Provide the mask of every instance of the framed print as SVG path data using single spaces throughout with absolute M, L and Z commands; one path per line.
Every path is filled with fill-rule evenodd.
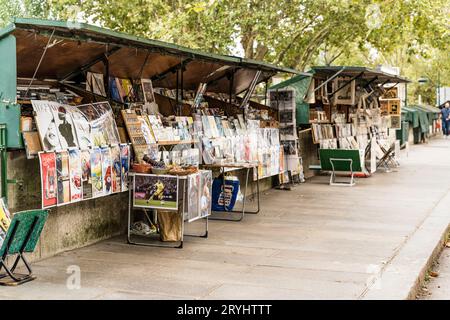
M 56 161 L 56 156 L 54 152 L 44 153 L 46 152 L 41 152 L 37 155 L 39 155 L 41 174 L 41 184 L 42 204 L 42 208 L 48 208 L 57 205 L 57 184 Z
M 141 79 L 141 84 L 145 103 L 151 103 L 155 102 L 154 92 L 153 90 L 152 81 L 149 79 Z
M 134 183 L 133 188 L 134 192 L 133 201 L 133 205 L 136 207 L 170 210 L 178 210 L 178 176 L 145 174 L 134 174 Z
M 355 90 L 356 82 L 350 78 L 342 77 L 343 78 L 338 78 L 333 81 L 333 92 L 335 92 L 333 98 L 334 104 L 353 105 L 355 104 Z M 352 81 L 349 83 L 350 80 Z

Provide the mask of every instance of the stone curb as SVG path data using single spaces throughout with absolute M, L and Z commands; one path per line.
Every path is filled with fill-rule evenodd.
M 360 299 L 369 300 L 396 300 L 415 299 L 429 269 L 442 250 L 444 246 L 447 234 L 450 230 L 450 192 L 446 192 L 448 193 L 441 199 L 411 236 L 406 241 L 404 245 L 399 249 L 397 253 L 381 272 L 375 277 L 375 281 L 361 294 Z

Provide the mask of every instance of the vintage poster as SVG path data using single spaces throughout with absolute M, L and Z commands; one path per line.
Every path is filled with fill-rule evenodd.
M 51 152 L 50 153 L 40 152 L 39 155 L 41 174 L 41 182 L 42 204 L 42 209 L 54 206 L 57 204 L 57 185 L 56 162 L 56 158 L 55 153 Z
M 70 185 L 69 162 L 69 156 L 67 151 L 56 152 L 56 161 L 57 183 L 57 204 L 62 205 L 70 203 L 71 198 L 70 195 Z
M 91 152 L 91 171 L 92 191 L 92 195 L 95 199 L 95 197 L 99 197 L 103 195 L 103 190 L 102 161 L 102 152 L 100 148 L 94 148 Z
M 211 215 L 211 207 L 212 201 L 211 203 L 212 185 L 212 172 L 209 170 L 201 170 L 200 173 L 200 214 L 201 217 L 205 217 Z
M 81 151 L 77 148 L 72 148 L 68 150 L 69 156 L 69 164 L 70 184 L 70 188 L 71 202 L 74 202 L 82 200 L 82 179 L 81 156 Z
M 60 104 L 56 102 L 32 100 L 32 104 L 35 116 L 36 123 L 38 130 L 41 143 L 44 151 L 53 151 L 62 148 L 60 142 L 58 133 L 58 129 L 54 120 L 53 111 L 59 109 Z
M 129 145 L 125 144 L 121 144 L 120 147 L 120 151 L 121 171 L 121 191 L 127 191 L 128 189 L 128 176 L 130 160 L 130 149 Z
M 57 109 L 52 109 L 53 116 L 57 130 L 59 139 L 62 149 L 65 149 L 73 147 L 78 147 L 78 142 L 76 138 L 75 127 L 72 118 L 71 113 L 67 110 L 65 106 L 60 105 Z
M 90 139 L 92 147 L 97 146 L 102 146 L 107 144 L 106 132 L 103 131 L 103 127 L 101 126 L 101 122 L 100 115 L 92 104 L 86 104 L 78 106 L 78 110 L 85 116 L 89 124 L 90 128 Z
M 151 103 L 155 102 L 155 99 L 153 90 L 152 81 L 148 79 L 141 79 L 141 82 L 144 100 L 145 103 Z
M 102 157 L 102 167 L 103 187 L 103 191 L 104 195 L 108 195 L 112 193 L 112 173 L 110 148 L 106 147 L 101 149 Z
M 92 192 L 92 187 L 91 166 L 91 156 L 90 151 L 91 150 L 87 149 L 81 151 L 81 167 L 82 177 L 81 175 L 82 181 L 82 198 L 83 200 L 90 199 L 93 197 Z
M 89 122 L 85 114 L 80 111 L 78 107 L 74 106 L 65 106 L 66 110 L 70 112 L 75 130 L 79 148 L 82 149 L 86 149 L 92 146 L 91 135 L 91 127 Z
M 117 145 L 111 147 L 111 152 L 112 180 L 112 193 L 116 193 L 121 191 L 121 166 L 120 151 L 120 147 Z
M 187 188 L 188 192 L 187 201 L 187 206 L 188 220 L 192 220 L 200 216 L 200 209 L 199 205 L 200 197 L 200 172 L 196 172 L 198 173 L 192 174 L 187 176 Z
M 145 174 L 135 174 L 134 179 L 134 191 L 133 206 L 138 207 L 169 210 L 178 210 L 178 176 Z
M 104 134 L 104 136 L 107 142 L 106 144 L 115 145 L 120 143 L 120 139 L 118 129 L 115 121 L 113 112 L 108 102 L 100 102 L 98 103 L 94 103 L 93 105 L 96 110 L 99 117 L 96 121 L 96 126 L 99 127 Z

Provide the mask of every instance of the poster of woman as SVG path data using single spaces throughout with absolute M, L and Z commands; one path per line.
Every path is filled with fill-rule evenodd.
M 212 172 L 209 170 L 201 170 L 200 173 L 200 215 L 201 217 L 205 217 L 211 215 L 211 207 L 212 201 L 211 203 L 212 183 Z
M 60 105 L 57 109 L 52 109 L 54 121 L 56 126 L 59 139 L 62 149 L 65 149 L 73 147 L 78 147 L 78 142 L 76 138 L 75 128 L 73 122 L 71 114 L 64 106 Z
M 40 152 L 39 155 L 41 175 L 41 184 L 42 204 L 42 208 L 48 208 L 57 205 L 57 183 L 56 164 L 56 160 L 55 153 L 51 152 L 50 153 Z
M 32 106 L 35 114 L 35 118 L 41 143 L 44 151 L 53 151 L 62 148 L 59 138 L 58 129 L 53 116 L 53 111 L 59 108 L 60 104 L 56 102 L 44 101 L 32 100 Z

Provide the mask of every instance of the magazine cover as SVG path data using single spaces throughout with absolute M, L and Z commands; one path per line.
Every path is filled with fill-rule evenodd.
M 138 207 L 169 210 L 178 210 L 178 176 L 143 174 L 136 174 L 134 178 L 134 191 L 133 206 Z
M 6 234 L 11 222 L 11 217 L 10 213 L 5 204 L 3 199 L 4 198 L 0 199 L 0 231 L 4 231 L 3 232 L 6 236 Z M 0 242 L 5 239 L 4 238 L 3 236 L 3 240 L 1 236 L 0 235 Z M 0 243 L 0 247 L 1 249 L 1 245 Z
M 93 197 L 91 172 L 91 154 L 89 150 L 90 149 L 86 149 L 81 151 L 81 161 L 82 183 L 82 196 L 83 200 L 90 199 Z
M 66 110 L 71 114 L 74 127 L 78 143 L 79 149 L 86 149 L 92 146 L 91 135 L 91 127 L 89 122 L 85 114 L 80 111 L 76 106 L 65 106 Z
M 120 147 L 120 151 L 121 171 L 121 191 L 127 191 L 128 189 L 128 177 L 130 158 L 130 149 L 129 145 L 125 144 L 121 144 Z
M 118 146 L 112 146 L 111 149 L 111 155 L 112 177 L 112 193 L 116 193 L 121 191 L 121 166 L 120 151 L 120 147 Z
M 68 151 L 69 155 L 69 162 L 70 184 L 70 188 L 71 202 L 74 202 L 82 200 L 82 179 L 81 158 L 81 154 L 80 150 L 76 148 L 73 148 Z
M 109 103 L 107 102 L 100 102 L 98 103 L 94 103 L 93 106 L 96 110 L 99 115 L 99 119 L 97 119 L 97 126 L 101 128 L 107 142 L 106 144 L 114 145 L 120 143 L 120 139 L 117 126 L 115 121 L 113 112 Z
M 211 215 L 211 209 L 212 179 L 212 171 L 208 170 L 201 170 L 200 173 L 200 188 L 199 186 L 200 194 L 200 215 L 201 217 L 205 217 Z
M 44 151 L 53 151 L 57 149 L 61 149 L 61 144 L 59 139 L 58 130 L 54 119 L 52 110 L 54 109 L 57 110 L 60 104 L 56 102 L 35 100 L 32 100 L 32 105 L 35 115 L 36 124 L 38 129 L 40 140 Z
M 95 197 L 99 197 L 103 195 L 103 189 L 102 166 L 102 152 L 100 148 L 94 148 L 91 152 L 91 169 L 92 191 L 92 195 L 95 199 Z
M 54 121 L 56 126 L 59 139 L 62 149 L 65 149 L 73 147 L 78 147 L 78 142 L 76 137 L 75 128 L 72 118 L 71 113 L 65 106 L 60 105 L 56 110 L 52 109 Z
M 188 189 L 187 206 L 188 220 L 192 220 L 199 217 L 200 215 L 199 200 L 200 202 L 200 172 L 196 172 L 198 173 L 192 174 L 187 176 L 187 185 Z
M 41 175 L 41 184 L 42 204 L 42 208 L 46 208 L 54 206 L 57 204 L 57 185 L 56 162 L 56 158 L 55 153 L 51 152 L 50 153 L 40 152 L 39 155 Z
M 110 148 L 106 147 L 101 149 L 102 157 L 102 167 L 103 187 L 103 191 L 104 195 L 108 195 L 112 193 L 112 172 L 111 159 Z
M 69 163 L 69 157 L 67 151 L 56 152 L 56 161 L 57 183 L 57 204 L 62 205 L 70 203 L 70 186 Z

